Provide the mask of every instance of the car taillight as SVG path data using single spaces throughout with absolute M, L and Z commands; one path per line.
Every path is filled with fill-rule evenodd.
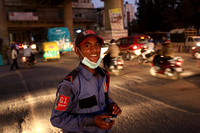
M 137 47 L 135 44 L 133 47 L 134 50 L 138 48 Z
M 176 65 L 179 66 L 183 65 L 182 64 L 182 62 L 180 61 L 176 61 Z

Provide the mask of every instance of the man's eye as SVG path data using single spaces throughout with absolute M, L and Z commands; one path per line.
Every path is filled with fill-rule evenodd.
M 90 45 L 88 44 L 86 44 L 85 47 L 90 47 Z
M 100 43 L 96 43 L 95 47 L 96 46 L 101 46 Z

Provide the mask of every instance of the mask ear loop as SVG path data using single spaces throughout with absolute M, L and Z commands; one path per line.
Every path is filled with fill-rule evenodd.
M 78 49 L 82 57 L 84 58 L 84 57 L 81 51 L 79 50 L 81 49 Z M 81 60 L 82 60 L 82 59 L 81 58 Z

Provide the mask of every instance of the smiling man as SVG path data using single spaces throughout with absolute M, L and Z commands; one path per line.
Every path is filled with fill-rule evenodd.
M 116 117 L 121 114 L 121 110 L 118 106 L 109 96 L 109 76 L 108 72 L 103 69 L 99 67 L 101 60 L 100 54 L 101 50 L 101 46 L 104 42 L 102 38 L 97 35 L 94 31 L 90 30 L 86 30 L 78 34 L 76 39 L 75 46 L 76 44 L 75 50 L 76 54 L 80 57 L 80 63 L 77 68 L 65 77 L 64 80 L 59 83 L 58 88 L 57 95 L 55 103 L 50 120 L 53 126 L 63 129 L 64 132 L 86 133 L 104 133 L 109 132 L 115 121 L 109 118 Z

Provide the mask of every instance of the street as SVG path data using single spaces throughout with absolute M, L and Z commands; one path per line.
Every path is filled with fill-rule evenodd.
M 122 110 L 122 114 L 117 118 L 111 132 L 114 133 L 190 133 L 200 133 L 200 85 L 200 60 L 196 60 L 192 58 L 191 54 L 187 53 L 176 53 L 177 56 L 181 56 L 184 60 L 183 66 L 184 72 L 180 75 L 180 79 L 176 81 L 163 78 L 153 77 L 150 74 L 149 70 L 151 65 L 150 63 L 140 64 L 135 60 L 129 61 L 125 61 L 125 65 L 124 70 L 120 71 L 120 75 L 116 76 L 111 73 L 110 96 L 118 103 Z M 12 71 L 5 65 L 0 67 L 0 132 L 5 133 L 56 133 L 62 132 L 61 130 L 52 126 L 50 122 L 50 117 L 56 95 L 57 87 L 58 83 L 71 71 L 78 65 L 79 59 L 74 52 L 69 52 L 61 56 L 61 60 L 57 61 L 44 62 L 41 54 L 36 54 L 37 65 L 29 69 L 25 69 L 24 65 L 18 60 L 21 69 Z

